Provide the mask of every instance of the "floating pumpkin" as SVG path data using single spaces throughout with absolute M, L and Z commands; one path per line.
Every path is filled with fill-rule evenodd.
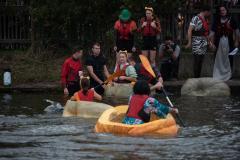
M 139 136 L 147 136 L 168 137 L 173 137 L 177 135 L 179 128 L 179 126 L 177 125 L 175 120 L 171 114 L 168 114 L 166 118 L 162 119 L 159 119 L 156 115 L 152 115 L 151 118 L 150 122 L 142 124 L 135 125 L 131 125 L 123 124 L 122 121 L 127 111 L 128 107 L 127 105 L 121 105 L 123 106 L 118 106 L 114 108 L 106 109 L 98 120 L 95 126 L 95 132 L 98 133 L 109 133 L 118 135 Z

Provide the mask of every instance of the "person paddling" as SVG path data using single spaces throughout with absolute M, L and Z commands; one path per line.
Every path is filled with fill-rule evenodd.
M 82 64 L 80 60 L 82 56 L 83 52 L 81 51 L 83 50 L 78 47 L 75 47 L 73 50 L 73 55 L 65 60 L 65 61 L 62 67 L 61 76 L 61 83 L 64 90 L 64 95 L 68 95 L 71 96 L 77 91 L 80 89 L 79 82 L 79 71 L 82 71 Z
M 71 100 L 74 101 L 93 101 L 95 99 L 100 101 L 101 99 L 102 101 L 102 96 L 95 92 L 94 88 L 90 88 L 90 77 L 86 76 L 81 76 L 80 81 L 81 90 L 77 92 L 74 93 L 74 96 L 71 97 Z
M 161 118 L 166 118 L 166 117 L 169 112 L 178 113 L 178 109 L 169 107 L 161 103 L 157 100 L 156 99 L 149 96 L 150 92 L 150 88 L 147 82 L 148 81 L 140 80 L 135 83 L 135 84 L 133 88 L 133 94 L 129 99 L 129 107 L 125 117 L 123 121 L 124 124 L 128 124 L 132 125 L 137 124 L 141 124 L 149 122 L 151 113 L 154 113 Z
M 142 55 L 143 53 L 147 58 L 149 53 L 150 55 L 150 61 L 152 66 L 156 66 L 155 57 L 156 59 L 157 41 L 157 35 L 161 33 L 161 27 L 159 18 L 158 18 L 154 15 L 153 8 L 151 7 L 145 7 L 145 15 L 140 21 L 140 26 L 138 30 L 142 35 L 143 39 Z
M 121 51 L 120 49 L 119 54 L 119 63 L 117 63 L 114 71 L 115 73 L 121 71 L 121 70 L 123 71 L 121 76 L 118 77 L 114 79 L 115 82 L 120 83 L 128 83 L 135 82 L 137 77 L 137 74 L 135 69 L 133 65 L 132 67 L 127 61 L 128 57 L 128 55 L 127 51 Z
M 136 69 L 137 76 L 137 80 L 144 80 L 146 81 L 151 85 L 150 90 L 155 90 L 156 88 L 156 91 L 160 91 L 163 83 L 163 80 L 159 71 L 156 67 L 153 67 L 153 69 L 155 73 L 156 77 L 154 77 L 145 69 L 143 65 L 139 59 L 140 58 L 137 58 L 133 56 L 131 56 L 130 58 L 129 56 L 129 60 L 128 58 L 130 64 Z

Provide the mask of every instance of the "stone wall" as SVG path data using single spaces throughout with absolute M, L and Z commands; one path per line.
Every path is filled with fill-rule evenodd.
M 185 79 L 193 77 L 193 58 L 192 54 L 188 53 L 182 53 L 180 59 L 179 66 L 179 70 L 178 75 L 180 79 Z M 201 77 L 210 77 L 212 76 L 214 61 L 214 57 L 213 53 L 210 53 L 206 55 L 204 59 L 203 66 L 201 74 Z M 234 55 L 233 73 L 233 78 L 240 78 L 240 54 L 239 54 L 235 56 Z

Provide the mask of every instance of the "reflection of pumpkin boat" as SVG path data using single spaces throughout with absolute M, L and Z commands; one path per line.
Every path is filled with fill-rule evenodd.
M 131 125 L 123 124 L 121 123 L 124 116 L 129 106 L 125 105 L 121 105 L 123 106 L 118 106 L 114 108 L 106 109 L 108 110 L 104 111 L 100 118 L 98 120 L 95 126 L 95 132 L 100 133 L 110 133 L 118 135 L 140 136 L 148 136 L 169 137 L 173 137 L 177 135 L 179 128 L 179 126 L 177 125 L 175 120 L 171 114 L 168 114 L 166 118 L 164 119 L 160 119 L 155 116 L 156 115 L 151 116 L 151 118 L 150 122 L 138 125 Z
M 103 112 L 107 109 L 112 108 L 112 106 L 106 104 L 94 102 L 84 101 L 76 102 L 78 101 L 72 101 L 68 100 L 64 108 L 63 115 L 63 117 L 68 117 L 75 116 L 87 118 L 98 118 L 102 113 Z
M 107 85 L 106 85 L 104 94 L 105 94 L 106 97 L 114 97 L 125 98 L 129 98 L 129 97 L 133 92 L 133 90 L 134 82 L 130 83 L 115 83 Z M 151 94 L 154 94 L 155 92 L 156 91 L 152 91 Z
M 128 98 L 133 92 L 133 84 L 129 83 L 112 83 L 114 84 L 110 84 L 106 86 L 105 91 L 105 96 L 110 97 L 115 96 L 113 97 L 117 97 Z

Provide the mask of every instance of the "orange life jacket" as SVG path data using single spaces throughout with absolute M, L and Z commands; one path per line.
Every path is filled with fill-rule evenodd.
M 74 96 L 77 102 L 78 101 L 93 101 L 94 97 L 94 91 L 91 89 L 88 90 L 86 95 L 84 95 L 82 90 L 79 91 L 74 94 Z

